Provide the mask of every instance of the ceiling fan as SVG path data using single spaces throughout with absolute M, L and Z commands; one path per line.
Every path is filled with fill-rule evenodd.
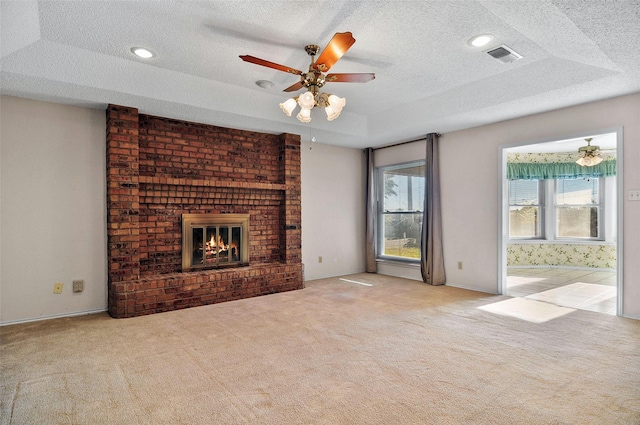
M 589 145 L 593 138 L 586 138 L 587 145 L 585 146 L 579 147 L 578 151 L 579 159 L 575 162 L 582 166 L 594 166 L 598 164 L 604 160 L 600 155 L 601 155 L 600 147 Z
M 355 42 L 351 32 L 336 33 L 317 59 L 315 58 L 321 48 L 317 45 L 306 45 L 305 50 L 311 57 L 311 63 L 306 73 L 297 69 L 264 60 L 250 55 L 241 55 L 240 58 L 244 61 L 300 76 L 300 81 L 284 89 L 285 92 L 294 92 L 306 87 L 306 92 L 296 97 L 291 98 L 279 105 L 289 117 L 297 105 L 302 109 L 296 117 L 302 122 L 311 122 L 310 112 L 313 107 L 324 107 L 327 114 L 327 119 L 331 121 L 339 116 L 347 100 L 331 94 L 318 92 L 327 82 L 348 82 L 363 83 L 375 79 L 375 73 L 337 73 L 325 74 L 346 52 Z

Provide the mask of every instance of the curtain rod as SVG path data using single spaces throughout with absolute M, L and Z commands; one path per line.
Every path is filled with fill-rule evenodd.
M 397 143 L 380 147 L 374 148 L 372 148 L 374 151 L 377 150 L 394 147 L 406 144 L 413 143 L 426 140 L 426 136 L 422 138 L 416 139 L 408 141 L 402 142 Z M 438 137 L 442 137 L 442 134 L 436 133 Z

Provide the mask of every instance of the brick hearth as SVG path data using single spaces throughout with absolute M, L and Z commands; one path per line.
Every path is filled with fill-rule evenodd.
M 109 313 L 116 318 L 131 317 L 303 288 L 301 249 L 300 137 L 289 134 L 274 135 L 219 127 L 139 114 L 135 108 L 110 105 L 107 110 L 107 181 L 108 283 Z M 250 214 L 249 266 L 227 269 L 181 273 L 181 217 L 183 213 L 225 213 Z

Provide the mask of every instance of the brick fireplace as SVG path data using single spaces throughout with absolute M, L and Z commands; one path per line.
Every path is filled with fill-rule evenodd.
M 289 134 L 275 135 L 231 129 L 140 114 L 135 108 L 110 105 L 107 110 L 107 185 L 108 293 L 109 313 L 116 318 L 131 317 L 298 289 L 303 287 L 301 249 L 300 137 Z M 196 214 L 249 215 L 248 265 L 244 261 L 236 267 L 182 272 L 182 216 Z

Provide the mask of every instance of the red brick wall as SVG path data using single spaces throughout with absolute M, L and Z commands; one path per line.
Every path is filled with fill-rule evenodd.
M 109 265 L 109 311 L 113 317 L 128 317 L 302 288 L 300 182 L 300 136 L 285 134 L 279 136 L 218 127 L 139 114 L 136 109 L 110 105 L 107 111 L 107 178 Z M 181 273 L 181 213 L 250 213 L 249 266 L 234 269 Z

